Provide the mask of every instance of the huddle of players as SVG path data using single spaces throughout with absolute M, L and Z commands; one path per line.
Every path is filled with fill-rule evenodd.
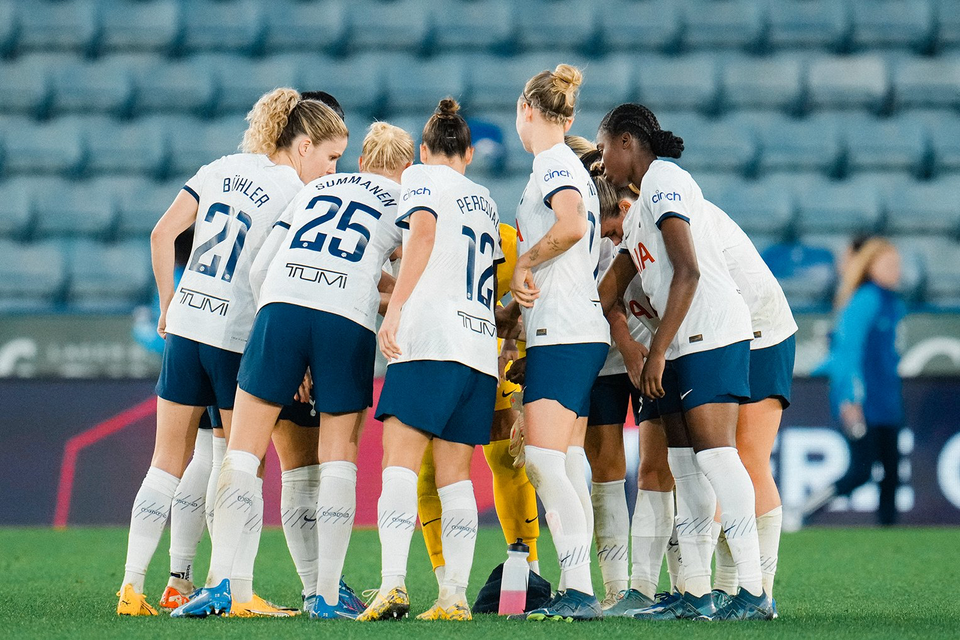
M 523 452 L 527 477 L 543 503 L 562 570 L 556 596 L 526 619 L 590 619 L 605 615 L 590 582 L 591 541 L 595 530 L 606 590 L 605 614 L 650 618 L 770 619 L 776 614 L 770 593 L 777 548 L 761 550 L 754 487 L 735 447 L 776 433 L 781 409 L 788 403 L 794 324 L 782 292 L 741 230 L 703 196 L 689 173 L 657 157 L 679 157 L 683 141 L 660 128 L 653 114 L 639 105 L 620 105 L 603 119 L 595 148 L 581 161 L 565 140 L 582 77 L 578 69 L 563 64 L 530 78 L 517 103 L 517 131 L 525 149 L 534 155 L 533 171 L 517 209 L 517 250 L 509 284 L 513 302 L 498 310 L 503 253 L 499 215 L 487 189 L 463 176 L 473 154 L 469 130 L 453 100 L 443 99 L 424 129 L 418 166 L 409 134 L 384 123 L 374 123 L 364 141 L 359 174 L 332 174 L 347 142 L 342 118 L 321 103 L 284 89 L 265 95 L 252 110 L 242 152 L 205 166 L 190 180 L 157 227 L 203 225 L 175 298 L 164 250 L 154 241 L 154 264 L 161 296 L 160 332 L 167 339 L 158 391 L 158 443 L 177 441 L 178 467 L 156 456 L 134 504 L 127 567 L 117 612 L 136 615 L 152 612 L 143 595 L 143 573 L 166 518 L 203 406 L 218 406 L 230 441 L 219 472 L 212 527 L 213 551 L 207 583 L 172 613 L 173 617 L 292 614 L 255 596 L 242 554 L 262 522 L 262 487 L 257 473 L 283 405 L 311 397 L 323 431 L 318 452 L 315 558 L 304 582 L 305 608 L 313 618 L 390 619 L 407 615 L 410 601 L 403 581 L 418 507 L 418 475 L 428 451 L 433 477 L 440 509 L 437 601 L 420 619 L 470 620 L 465 595 L 479 520 L 469 471 L 473 448 L 491 442 L 497 393 L 499 377 L 497 334 L 524 337 Z M 356 460 L 360 429 L 372 398 L 376 314 L 384 317 L 377 338 L 389 365 L 375 416 L 384 423 L 383 489 L 378 505 L 383 581 L 364 606 L 340 579 L 356 506 Z M 627 517 L 622 478 L 597 479 L 623 467 L 622 427 L 631 394 L 642 422 L 642 461 L 659 486 L 641 489 L 633 525 L 633 575 L 626 581 Z M 655 595 L 660 565 L 673 529 L 683 561 L 670 594 Z M 720 527 L 728 550 L 725 568 L 735 582 L 711 594 L 710 562 Z M 605 271 L 599 267 L 604 237 L 619 241 L 619 250 Z M 401 245 L 403 258 L 395 281 L 381 269 Z M 594 501 L 587 488 L 585 444 L 595 470 Z M 142 569 L 130 562 L 136 545 L 149 547 Z M 600 155 L 603 177 L 588 172 Z M 529 489 L 526 478 L 516 477 L 512 487 Z

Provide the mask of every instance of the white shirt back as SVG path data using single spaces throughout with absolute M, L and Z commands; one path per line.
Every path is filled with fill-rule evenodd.
M 349 319 L 375 332 L 380 296 L 377 288 L 384 263 L 401 242 L 401 231 L 395 224 L 400 185 L 387 178 L 369 173 L 325 175 L 306 185 L 282 214 L 276 225 L 287 230 L 276 254 L 272 259 L 260 292 L 259 307 L 274 302 L 283 302 L 332 313 Z
M 397 339 L 402 355 L 388 364 L 419 360 L 455 361 L 494 377 L 498 375 L 498 355 L 494 308 L 496 301 L 495 264 L 504 260 L 499 237 L 499 214 L 488 190 L 447 166 L 421 164 L 406 168 L 401 179 L 401 193 L 397 224 L 409 230 L 409 217 L 416 211 L 427 211 L 437 218 L 434 246 L 424 272 L 402 310 Z M 405 251 L 409 233 L 406 229 L 403 234 Z
M 666 358 L 672 360 L 687 354 L 718 348 L 741 341 L 752 339 L 750 312 L 728 270 L 716 212 L 706 207 L 702 192 L 689 173 L 672 163 L 657 159 L 651 165 L 641 181 L 641 196 L 630 210 L 624 222 L 624 237 L 621 250 L 630 254 L 642 279 L 643 288 L 648 294 L 654 309 L 661 316 L 665 310 L 674 269 L 667 255 L 659 225 L 669 217 L 677 217 L 689 223 L 699 266 L 700 277 L 691 307 L 666 353 Z
M 281 213 L 304 184 L 291 166 L 273 164 L 265 155 L 239 153 L 223 157 L 203 167 L 186 184 L 184 189 L 197 198 L 199 205 L 191 255 L 167 313 L 167 332 L 232 352 L 243 352 L 257 311 L 248 275 L 252 261 Z
M 534 157 L 532 173 L 517 209 L 518 251 L 521 255 L 543 238 L 556 221 L 556 216 L 547 203 L 558 191 L 572 188 L 583 198 L 588 224 L 587 232 L 575 245 L 559 256 L 534 267 L 531 271 L 540 295 L 532 307 L 522 309 L 528 347 L 563 344 L 610 342 L 609 327 L 603 315 L 596 286 L 600 246 L 599 219 L 599 202 L 594 184 L 587 171 L 571 149 L 562 142 Z

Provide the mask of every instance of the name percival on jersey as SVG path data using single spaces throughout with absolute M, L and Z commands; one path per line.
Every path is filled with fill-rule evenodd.
M 721 208 L 706 200 L 705 205 L 716 217 L 728 269 L 750 310 L 753 333 L 750 349 L 760 349 L 774 346 L 797 332 L 797 326 L 786 298 L 778 282 L 745 232 Z
M 717 348 L 752 338 L 750 312 L 728 270 L 720 235 L 718 215 L 706 206 L 701 190 L 689 173 L 672 163 L 655 159 L 641 181 L 641 195 L 631 208 L 624 221 L 624 237 L 620 249 L 632 257 L 653 307 L 659 316 L 665 311 L 673 271 L 659 227 L 668 217 L 678 217 L 689 224 L 697 255 L 700 277 L 693 301 L 680 328 L 666 352 L 666 358 L 671 360 L 688 354 Z
M 166 332 L 240 354 L 244 350 L 255 316 L 255 305 L 249 278 L 250 266 L 277 218 L 303 185 L 296 171 L 290 166 L 275 164 L 265 155 L 240 153 L 223 157 L 201 168 L 183 187 L 199 202 L 192 252 L 167 313 Z
M 494 377 L 498 376 L 496 327 L 494 316 L 496 297 L 496 264 L 504 259 L 500 243 L 498 210 L 487 189 L 445 165 L 414 165 L 403 172 L 401 183 L 401 198 L 397 221 L 401 228 L 409 229 L 409 216 L 418 211 L 427 211 L 437 218 L 434 247 L 424 272 L 402 310 L 397 339 L 402 355 L 391 363 L 420 360 L 455 361 Z M 405 251 L 409 232 L 403 233 Z
M 273 236 L 264 249 L 263 258 L 271 260 L 259 294 L 259 307 L 275 302 L 288 303 L 340 315 L 374 331 L 380 298 L 377 288 L 385 261 L 400 243 L 401 233 L 395 222 L 400 185 L 390 179 L 370 173 L 355 173 L 324 176 L 306 185 L 285 210 L 276 224 L 277 230 L 287 230 L 275 247 Z
M 600 236 L 598 218 L 599 202 L 592 179 L 572 150 L 562 143 L 535 155 L 532 172 L 517 209 L 518 253 L 522 255 L 540 240 L 556 222 L 556 217 L 548 203 L 553 196 L 564 189 L 573 189 L 582 196 L 588 223 L 587 232 L 575 245 L 559 256 L 536 266 L 531 271 L 540 295 L 531 308 L 522 308 L 528 347 L 559 344 L 610 342 L 608 325 L 603 315 L 597 291 L 596 278 L 599 273 Z

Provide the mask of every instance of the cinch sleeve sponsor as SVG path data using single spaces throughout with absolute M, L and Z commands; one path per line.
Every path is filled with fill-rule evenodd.
M 396 224 L 403 229 L 409 229 L 409 218 L 415 211 L 427 211 L 437 218 L 439 209 L 438 200 L 440 193 L 439 189 L 435 184 L 427 169 L 424 165 L 416 165 L 410 167 L 403 172 L 401 179 L 400 199 Z
M 567 158 L 557 153 L 556 148 L 552 148 L 537 155 L 534 160 L 533 167 L 533 176 L 545 205 L 551 208 L 551 198 L 558 192 L 567 189 L 571 189 L 580 193 L 576 173 Z
M 647 199 L 647 204 L 651 210 L 653 220 L 659 229 L 664 220 L 670 217 L 676 217 L 690 224 L 691 220 L 690 210 L 692 189 L 689 184 L 691 179 L 688 174 L 678 171 L 657 171 L 651 176 L 652 180 L 644 180 L 642 197 Z

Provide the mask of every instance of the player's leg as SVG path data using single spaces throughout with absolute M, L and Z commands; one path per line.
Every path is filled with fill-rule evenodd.
M 877 458 L 883 466 L 884 475 L 879 484 L 880 491 L 878 516 L 879 524 L 886 526 L 894 525 L 897 521 L 896 492 L 899 485 L 899 470 L 900 456 L 898 444 L 899 440 L 899 428 L 882 426 L 871 429 L 876 433 Z
M 432 441 L 427 445 L 418 475 L 417 497 L 418 501 L 418 515 L 421 525 L 424 541 L 439 588 L 443 581 L 444 561 L 441 534 L 442 507 L 436 483 L 436 470 L 433 452 L 433 446 Z
M 216 502 L 216 491 L 223 459 L 226 453 L 226 437 L 219 411 L 215 408 L 210 420 L 216 419 L 212 431 L 212 451 L 211 470 L 205 495 L 205 519 L 207 530 L 211 537 L 213 533 L 214 506 Z

